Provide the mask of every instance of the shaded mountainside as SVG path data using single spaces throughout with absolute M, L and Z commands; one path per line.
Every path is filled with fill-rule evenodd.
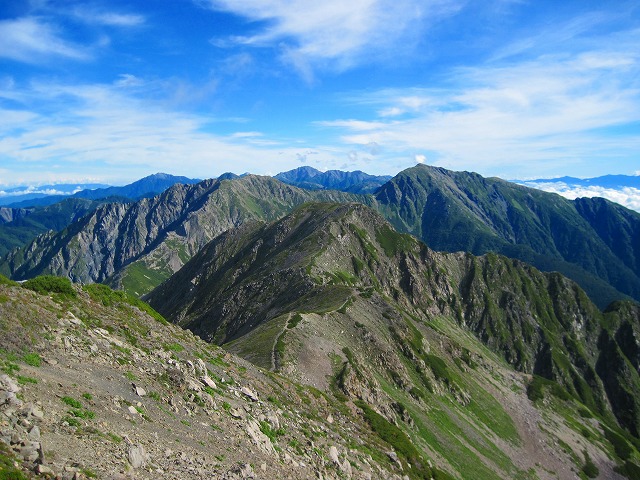
M 24 217 L 30 213 L 32 209 L 25 209 L 4 207 L 0 207 L 0 225 L 11 222 Z
M 331 189 L 360 194 L 372 193 L 383 184 L 392 178 L 391 176 L 376 176 L 367 174 L 361 171 L 347 172 L 336 170 L 331 170 L 323 172 L 308 166 L 303 166 L 290 171 L 280 173 L 274 177 L 285 183 L 312 190 Z
M 404 462 L 385 454 L 394 447 L 375 432 L 361 413 L 347 409 L 330 395 L 259 368 L 165 321 L 141 302 L 102 285 L 72 286 L 67 279 L 38 279 L 21 287 L 0 277 L 0 416 L 0 477 L 9 480 L 76 478 L 172 480 L 323 478 L 328 480 L 380 478 L 399 480 L 406 474 L 417 479 Z M 440 480 L 449 478 L 433 467 L 422 472 Z
M 349 201 L 359 197 L 340 192 L 310 192 L 287 185 L 270 178 L 249 175 L 228 180 L 207 180 L 194 185 L 175 185 L 156 197 L 129 204 L 109 204 L 101 207 L 58 233 L 40 236 L 24 248 L 9 255 L 4 268 L 16 279 L 30 278 L 43 273 L 66 276 L 77 282 L 104 282 L 123 287 L 128 291 L 140 295 L 150 290 L 177 270 L 206 243 L 224 231 L 253 219 L 271 221 L 283 216 L 296 206 L 311 200 Z
M 620 465 L 636 457 L 640 424 L 640 379 L 638 375 L 640 312 L 637 305 L 620 301 L 603 315 L 576 284 L 556 273 L 546 274 L 521 262 L 493 254 L 480 257 L 459 253 L 436 253 L 409 235 L 397 233 L 379 214 L 360 204 L 308 204 L 272 224 L 253 223 L 225 233 L 205 246 L 189 263 L 146 297 L 151 305 L 172 321 L 260 365 L 329 391 L 367 412 L 369 405 L 402 429 L 416 447 L 460 478 L 534 478 L 532 472 L 546 478 L 540 464 L 564 478 L 575 478 L 554 461 L 535 463 L 521 459 L 522 450 L 539 449 L 540 435 L 557 435 L 551 442 L 561 441 L 580 469 L 584 450 L 594 457 L 592 440 L 622 443 L 630 452 L 617 454 Z M 504 360 L 520 371 L 535 375 L 518 387 L 504 368 Z M 567 435 L 556 430 L 566 423 L 583 442 L 567 446 Z M 539 424 L 531 418 L 553 418 L 553 426 Z M 541 412 L 521 397 L 526 392 Z M 615 478 L 604 459 L 599 465 Z M 620 468 L 634 470 L 632 464 Z
M 492 251 L 525 261 L 545 271 L 558 271 L 578 282 L 601 308 L 626 295 L 640 300 L 640 270 L 637 260 L 640 250 L 640 214 L 601 199 L 582 199 L 571 201 L 556 195 L 524 187 L 495 178 L 485 178 L 475 173 L 450 171 L 440 168 L 420 165 L 403 171 L 379 189 L 375 194 L 381 212 L 401 231 L 412 233 L 434 249 L 441 251 L 466 251 L 476 254 L 482 254 Z
M 104 203 L 117 201 L 126 202 L 125 198 L 111 198 L 98 201 L 82 199 L 68 198 L 52 205 L 25 209 L 9 209 L 20 213 L 12 216 L 12 220 L 0 225 L 0 259 L 8 254 L 11 250 L 22 247 L 33 240 L 39 235 L 52 230 L 57 231 L 62 230 L 70 224 L 96 209 Z M 9 274 L 6 270 L 0 273 Z

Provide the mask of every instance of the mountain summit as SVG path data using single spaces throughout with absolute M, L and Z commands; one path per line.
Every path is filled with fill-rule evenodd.
M 377 191 L 375 195 L 380 210 L 398 230 L 413 234 L 437 251 L 465 251 L 480 255 L 492 251 L 525 261 L 545 271 L 558 271 L 579 283 L 602 309 L 612 301 L 629 296 L 640 299 L 640 214 L 608 201 L 596 198 L 571 201 L 557 195 L 521 186 L 496 178 L 485 178 L 475 173 L 450 171 L 442 168 L 420 165 L 401 172 Z

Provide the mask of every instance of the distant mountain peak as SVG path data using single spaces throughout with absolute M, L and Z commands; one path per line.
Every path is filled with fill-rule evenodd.
M 345 191 L 346 192 L 363 194 L 366 193 L 372 193 L 391 178 L 390 176 L 378 176 L 370 175 L 361 171 L 348 172 L 339 170 L 329 170 L 322 172 L 312 167 L 304 166 L 285 172 L 280 173 L 274 177 L 283 182 L 303 188 L 311 190 L 320 190 L 324 189 Z

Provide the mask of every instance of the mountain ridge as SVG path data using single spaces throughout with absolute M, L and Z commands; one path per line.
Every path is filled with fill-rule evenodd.
M 485 398 L 475 382 L 456 372 L 470 372 L 471 358 L 487 357 L 463 332 L 469 332 L 514 367 L 552 383 L 564 401 L 576 401 L 604 422 L 619 422 L 637 436 L 640 419 L 640 378 L 635 370 L 620 367 L 631 360 L 637 350 L 637 341 L 623 347 L 621 330 L 637 329 L 640 312 L 636 304 L 619 303 L 605 317 L 576 284 L 555 273 L 545 274 L 524 263 L 493 254 L 477 257 L 468 254 L 433 252 L 412 237 L 395 232 L 379 214 L 360 204 L 305 204 L 282 219 L 269 224 L 245 224 L 214 239 L 174 275 L 145 298 L 171 321 L 256 363 L 324 389 L 334 389 L 357 402 L 374 403 L 387 419 L 393 417 L 394 408 L 406 408 L 409 424 L 419 430 L 439 427 L 413 407 L 423 399 L 433 409 L 444 396 L 460 406 Z M 455 449 L 444 457 L 450 462 L 463 452 Z M 536 391 L 542 380 L 535 380 L 531 391 Z M 418 446 L 421 438 L 412 437 Z
M 589 219 L 581 215 L 588 211 L 586 204 L 607 202 L 599 199 L 584 199 L 577 203 L 556 195 L 517 185 L 495 178 L 485 178 L 475 173 L 450 171 L 440 168 L 420 165 L 401 172 L 376 192 L 375 196 L 383 213 L 397 229 L 413 234 L 427 243 L 430 247 L 440 251 L 468 251 L 477 255 L 492 251 L 526 261 L 547 271 L 557 270 L 583 284 L 601 308 L 624 296 L 604 284 L 605 281 L 623 294 L 640 299 L 640 276 L 636 264 L 627 265 L 623 259 L 631 255 L 635 257 L 640 245 L 628 242 L 623 246 L 614 247 L 611 236 L 598 234 Z M 610 210 L 630 224 L 634 233 L 640 223 L 640 214 L 611 203 Z M 623 249 L 634 253 L 625 253 L 621 259 L 617 256 Z
M 129 205 L 107 204 L 59 233 L 40 237 L 22 250 L 10 253 L 6 262 L 15 279 L 25 278 L 44 273 L 67 275 L 75 281 L 88 282 L 110 282 L 115 286 L 124 285 L 125 289 L 143 294 L 175 271 L 205 243 L 224 231 L 249 219 L 260 218 L 271 220 L 286 213 L 294 206 L 314 198 L 323 199 L 348 199 L 350 194 L 339 192 L 310 192 L 286 185 L 271 178 L 250 175 L 232 179 L 208 180 L 192 185 L 175 185 L 156 197 L 142 200 Z

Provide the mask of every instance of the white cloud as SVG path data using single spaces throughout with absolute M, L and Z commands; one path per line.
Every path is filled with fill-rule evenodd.
M 422 164 L 426 162 L 426 156 L 421 154 L 418 154 L 414 156 L 416 163 Z
M 329 148 L 321 149 L 303 143 L 295 146 L 268 137 L 260 132 L 247 131 L 223 136 L 209 132 L 212 118 L 170 110 L 166 105 L 135 97 L 116 85 L 69 85 L 46 83 L 32 83 L 30 89 L 20 91 L 20 95 L 0 90 L 0 96 L 14 96 L 29 106 L 44 104 L 56 111 L 56 121 L 52 122 L 48 116 L 29 110 L 13 117 L 10 129 L 0 123 L 0 163 L 11 172 L 12 182 L 30 183 L 45 178 L 52 180 L 92 177 L 107 184 L 137 178 L 150 173 L 160 171 L 202 178 L 214 177 L 225 171 L 249 171 L 253 173 L 263 173 L 267 170 L 286 170 L 297 166 L 297 160 L 313 155 L 315 162 L 331 165 L 338 161 L 339 153 Z M 127 175 L 126 179 L 112 176 Z
M 115 83 L 116 86 L 125 88 L 134 87 L 138 87 L 144 85 L 144 81 L 134 75 L 130 74 L 120 74 L 118 79 Z
M 363 145 L 375 142 L 392 152 L 426 151 L 435 164 L 455 169 L 466 169 L 471 161 L 477 170 L 511 178 L 527 176 L 527 165 L 534 166 L 537 176 L 560 166 L 579 165 L 583 160 L 632 161 L 640 147 L 640 133 L 629 129 L 623 134 L 615 135 L 615 128 L 640 121 L 640 32 L 630 32 L 615 45 L 608 45 L 573 55 L 560 52 L 517 63 L 493 64 L 458 69 L 438 88 L 417 88 L 369 92 L 348 100 L 369 108 L 378 116 L 371 119 L 326 120 L 317 124 L 336 129 L 346 146 Z
M 586 187 L 571 185 L 560 182 L 522 182 L 523 185 L 545 191 L 559 194 L 568 199 L 600 197 L 604 198 L 634 210 L 640 212 L 640 189 L 629 187 L 624 187 L 619 189 L 615 189 L 596 186 L 590 186 Z
M 78 60 L 87 60 L 90 56 L 88 49 L 64 40 L 56 27 L 38 18 L 30 17 L 0 21 L 0 56 L 27 63 L 38 63 L 50 57 L 63 57 Z
M 73 15 L 77 18 L 86 23 L 93 24 L 98 24 L 107 26 L 122 27 L 133 27 L 143 25 L 146 21 L 144 16 L 136 14 L 126 14 L 92 9 L 85 7 L 79 7 L 73 10 Z
M 401 46 L 413 43 L 428 22 L 456 13 L 464 2 L 460 0 L 432 0 L 428 2 L 413 0 L 327 0 L 320 2 L 313 0 L 293 0 L 285 2 L 278 0 L 197 0 L 198 4 L 214 9 L 230 12 L 264 24 L 259 32 L 251 36 L 212 40 L 219 46 L 232 43 L 258 46 L 281 45 L 283 58 L 307 76 L 311 75 L 311 67 L 315 64 L 330 64 L 339 69 L 347 68 L 362 60 L 371 61 L 374 53 L 397 54 Z

